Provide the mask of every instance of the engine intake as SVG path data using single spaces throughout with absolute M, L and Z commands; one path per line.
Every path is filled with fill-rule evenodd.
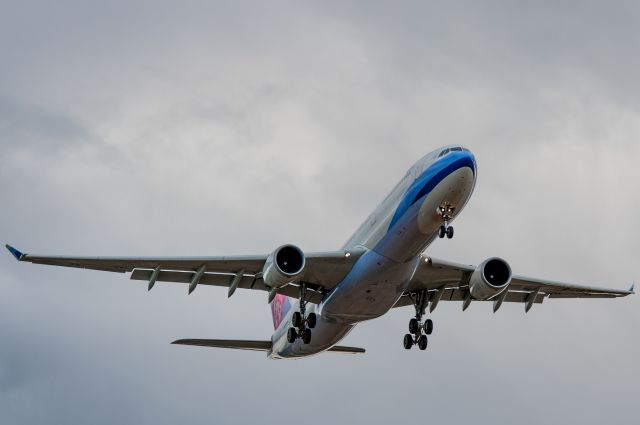
M 263 281 L 268 287 L 275 288 L 279 288 L 295 281 L 303 274 L 305 266 L 305 256 L 301 249 L 293 245 L 283 245 L 270 254 L 265 263 L 263 270 Z
M 478 266 L 472 275 L 469 282 L 470 292 L 472 297 L 477 300 L 487 300 L 503 292 L 508 286 L 511 281 L 512 275 L 511 269 L 507 262 L 499 258 L 491 258 L 486 260 Z

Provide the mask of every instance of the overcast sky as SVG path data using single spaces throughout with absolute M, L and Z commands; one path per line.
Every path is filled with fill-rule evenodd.
M 32 253 L 102 255 L 206 255 L 267 253 L 289 241 L 309 251 L 338 249 L 416 160 L 442 145 L 460 143 L 474 151 L 480 169 L 475 194 L 457 221 L 454 240 L 438 240 L 427 251 L 433 256 L 472 264 L 498 254 L 519 274 L 625 289 L 638 278 L 640 189 L 640 7 L 637 2 L 197 2 L 4 1 L 0 2 L 0 240 Z M 413 309 L 399 309 L 356 328 L 343 343 L 367 348 L 366 356 L 320 356 L 299 361 L 267 361 L 262 353 L 171 346 L 176 338 L 268 339 L 273 331 L 265 294 L 240 291 L 229 301 L 223 288 L 199 287 L 190 297 L 183 285 L 160 284 L 152 291 L 120 274 L 17 264 L 7 252 L 0 256 L 0 423 L 9 424 L 307 423 L 522 423 L 636 424 L 640 374 L 640 315 L 636 297 L 614 300 L 547 300 L 525 316 L 523 305 L 505 305 L 494 315 L 489 303 L 475 303 L 463 314 L 460 303 L 441 303 L 432 316 L 436 326 L 427 352 L 403 350 L 401 341 Z

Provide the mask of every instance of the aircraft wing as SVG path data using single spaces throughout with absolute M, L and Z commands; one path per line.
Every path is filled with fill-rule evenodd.
M 270 290 L 262 280 L 261 272 L 268 255 L 201 257 L 91 257 L 57 256 L 26 254 L 7 244 L 7 248 L 17 260 L 38 264 L 80 268 L 123 273 L 131 272 L 131 280 L 142 280 L 149 283 L 149 290 L 157 282 L 173 282 L 191 284 L 197 276 L 198 284 L 229 287 L 235 286 L 230 295 L 238 288 L 260 290 L 266 291 Z M 323 294 L 330 290 L 344 278 L 362 252 L 355 250 L 312 253 L 305 254 L 306 265 L 304 275 L 301 280 L 308 286 L 307 300 L 318 303 L 322 298 Z M 299 298 L 299 292 L 295 286 L 287 285 L 276 292 L 295 298 Z
M 432 312 L 439 301 L 463 301 L 467 298 L 469 287 L 469 279 L 477 267 L 428 257 L 424 257 L 414 275 L 408 289 L 395 306 L 412 305 L 416 295 L 422 290 L 427 290 Z M 627 290 L 616 290 L 602 287 L 586 286 L 549 280 L 514 275 L 506 293 L 496 306 L 497 297 L 488 301 L 494 301 L 494 312 L 502 302 L 518 302 L 527 304 L 527 312 L 533 303 L 542 303 L 545 298 L 610 298 L 627 296 L 634 293 L 633 286 Z

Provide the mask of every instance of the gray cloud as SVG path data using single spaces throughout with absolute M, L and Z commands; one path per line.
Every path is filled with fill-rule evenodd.
M 493 254 L 505 257 L 518 273 L 623 288 L 636 278 L 640 233 L 633 218 L 640 205 L 637 193 L 640 125 L 638 98 L 638 9 L 633 2 L 543 4 L 386 2 L 249 4 L 226 3 L 112 2 L 104 3 L 8 2 L 0 15 L 0 191 L 2 198 L 0 236 L 20 248 L 49 253 L 164 255 L 262 253 L 291 241 L 310 251 L 338 248 L 416 159 L 443 144 L 462 143 L 473 150 L 479 162 L 479 180 L 474 197 L 456 224 L 456 239 L 431 246 L 431 255 L 474 264 Z M 476 303 L 463 315 L 459 304 L 439 305 L 429 353 L 404 352 L 400 344 L 411 311 L 400 310 L 358 327 L 345 342 L 369 349 L 361 358 L 322 356 L 298 362 L 268 362 L 260 354 L 217 350 L 193 350 L 167 345 L 177 337 L 266 338 L 272 333 L 266 300 L 259 294 L 239 293 L 228 301 L 223 290 L 200 288 L 189 298 L 181 285 L 162 285 L 151 292 L 118 274 L 19 265 L 7 254 L 0 257 L 0 422 L 5 423 L 75 423 L 276 422 L 304 418 L 309 423 L 364 421 L 371 423 L 414 423 L 418 410 L 424 422 L 539 423 L 543 422 L 634 423 L 634 395 L 638 393 L 640 347 L 635 337 L 640 320 L 634 300 L 549 300 L 525 316 L 522 307 L 507 305 L 495 316 L 488 305 Z

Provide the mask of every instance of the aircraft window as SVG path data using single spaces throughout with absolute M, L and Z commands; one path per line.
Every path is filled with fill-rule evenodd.
M 450 151 L 462 151 L 462 148 L 460 147 L 455 147 L 450 149 L 452 150 Z
M 450 152 L 450 149 L 446 149 L 444 150 L 440 153 L 438 157 L 441 157 L 445 155 Z

